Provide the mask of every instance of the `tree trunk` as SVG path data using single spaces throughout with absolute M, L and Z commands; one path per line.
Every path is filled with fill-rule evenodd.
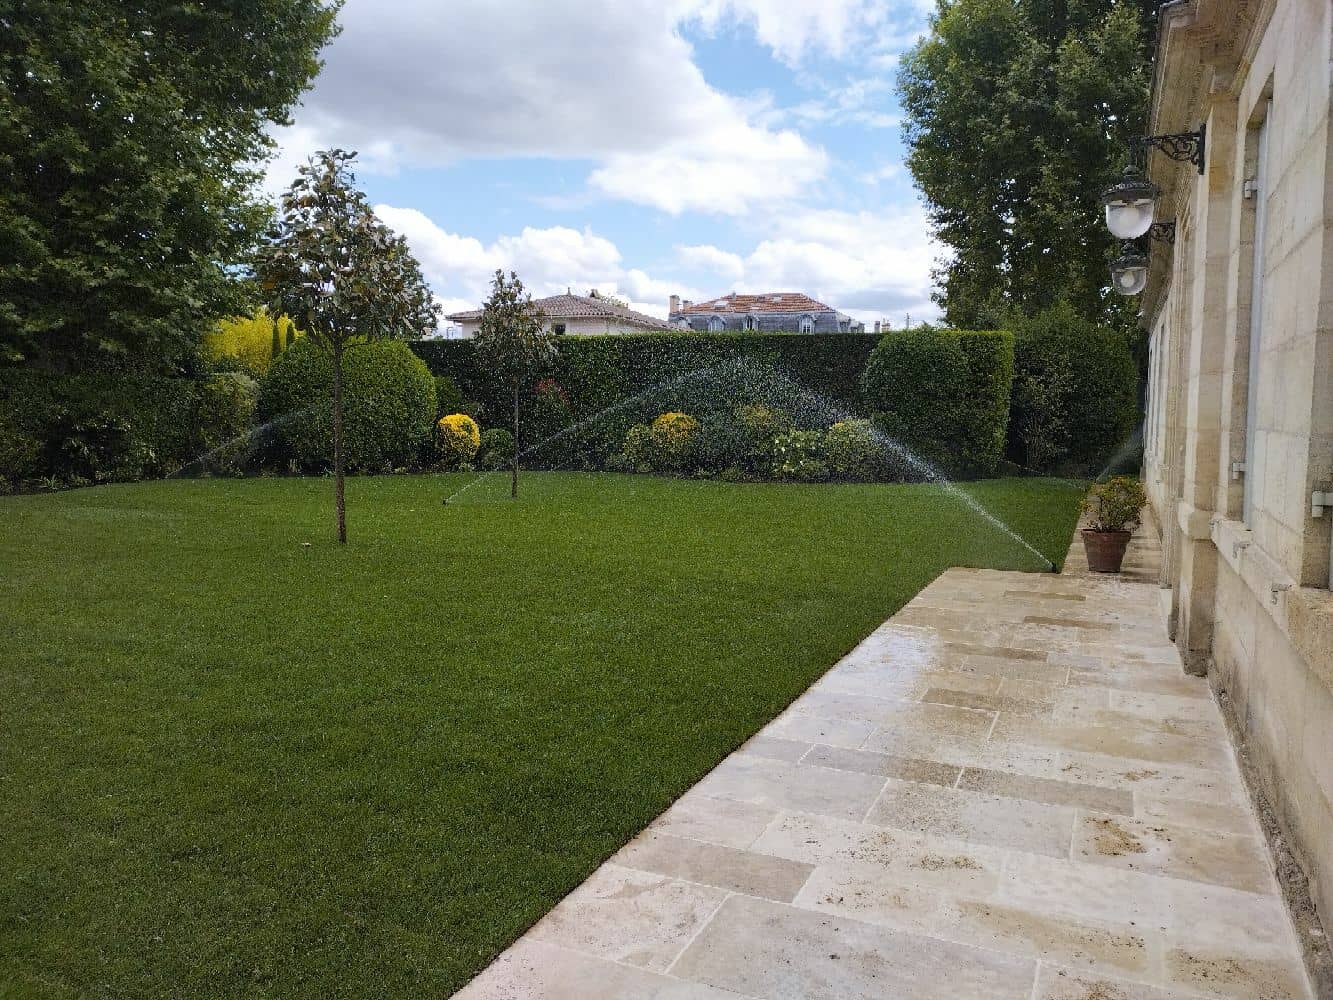
M 511 497 L 517 498 L 518 492 L 519 456 L 519 383 L 515 380 L 513 392 L 514 415 L 514 450 L 511 487 Z
M 343 379 L 342 366 L 342 344 L 336 343 L 333 348 L 333 419 L 335 494 L 335 504 L 338 538 L 339 544 L 346 544 L 347 539 L 345 507 L 344 478 L 344 449 L 342 383 Z

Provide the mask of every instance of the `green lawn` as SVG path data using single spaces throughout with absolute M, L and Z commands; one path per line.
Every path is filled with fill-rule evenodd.
M 331 487 L 321 479 L 170 481 L 0 499 L 0 995 L 438 995 L 458 987 L 604 859 L 944 568 L 961 564 L 1038 570 L 1038 561 L 935 486 L 732 485 L 603 475 L 527 474 L 517 503 L 494 476 L 443 508 L 439 497 L 462 481 L 448 476 L 356 479 L 348 482 L 350 546 L 332 544 Z M 969 484 L 971 493 L 1057 562 L 1064 556 L 1082 487 L 1066 481 L 1012 480 Z

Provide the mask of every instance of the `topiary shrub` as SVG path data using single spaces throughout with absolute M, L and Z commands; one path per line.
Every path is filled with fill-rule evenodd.
M 965 331 L 919 328 L 886 334 L 871 355 L 863 379 L 865 396 L 877 427 L 926 462 L 951 475 L 976 477 L 994 474 L 1003 453 L 1013 375 L 1013 336 L 1001 331 Z M 917 468 L 915 478 L 925 478 L 924 470 Z
M 512 433 L 502 428 L 490 428 L 481 433 L 479 441 L 478 461 L 482 468 L 489 470 L 496 470 L 508 466 L 512 461 L 515 450 L 515 442 Z
M 456 468 L 472 461 L 480 448 L 481 440 L 479 428 L 475 421 L 465 414 L 454 413 L 440 418 L 437 424 L 436 436 L 439 455 L 442 465 L 447 468 Z
M 1032 317 L 1013 323 L 1015 339 L 1014 380 L 1007 448 L 1008 459 L 1030 470 L 1071 475 L 1094 475 L 1130 439 L 1139 418 L 1138 373 L 1127 338 L 1119 331 L 1079 317 L 1067 303 L 1060 303 Z
M 251 433 L 257 405 L 257 382 L 241 373 L 216 374 L 200 382 L 195 402 L 194 425 L 197 454 L 195 461 L 200 470 L 234 474 L 242 473 L 256 449 Z
M 413 464 L 430 440 L 436 413 L 435 381 L 426 366 L 403 342 L 378 340 L 353 343 L 344 352 L 344 425 L 347 467 L 350 471 L 381 472 Z M 332 360 L 329 352 L 307 338 L 300 338 L 277 359 L 260 385 L 257 419 L 264 423 L 273 422 L 270 460 L 308 472 L 323 472 L 332 466 Z
M 870 481 L 880 477 L 882 464 L 882 450 L 871 421 L 863 419 L 848 419 L 833 424 L 825 434 L 824 447 L 830 474 L 835 479 L 854 481 Z
M 815 430 L 793 430 L 779 436 L 774 442 L 774 461 L 771 474 L 778 479 L 800 482 L 819 482 L 829 479 L 830 471 L 825 450 L 825 434 Z

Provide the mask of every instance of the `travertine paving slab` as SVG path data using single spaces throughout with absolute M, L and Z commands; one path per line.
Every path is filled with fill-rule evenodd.
M 1159 621 L 1157 589 L 1148 582 L 1088 575 L 1034 575 L 961 569 L 946 572 L 830 670 L 780 716 L 717 767 L 526 934 L 460 994 L 468 1000 L 559 998 L 671 1000 L 854 998 L 905 1000 L 1313 1000 L 1298 948 L 1217 707 L 1204 680 L 1185 675 Z

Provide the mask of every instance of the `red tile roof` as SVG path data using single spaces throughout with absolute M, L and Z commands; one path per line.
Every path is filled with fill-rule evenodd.
M 684 315 L 727 313 L 733 314 L 786 313 L 799 314 L 821 312 L 836 312 L 833 308 L 802 293 L 792 292 L 779 292 L 747 295 L 732 293 L 721 298 L 691 304 L 680 309 L 679 313 Z
M 534 305 L 541 309 L 548 319 L 604 319 L 652 329 L 670 330 L 675 329 L 663 321 L 639 312 L 612 303 L 602 298 L 569 294 L 561 294 L 534 300 Z M 447 315 L 446 319 L 456 322 L 479 320 L 483 310 L 477 309 Z

